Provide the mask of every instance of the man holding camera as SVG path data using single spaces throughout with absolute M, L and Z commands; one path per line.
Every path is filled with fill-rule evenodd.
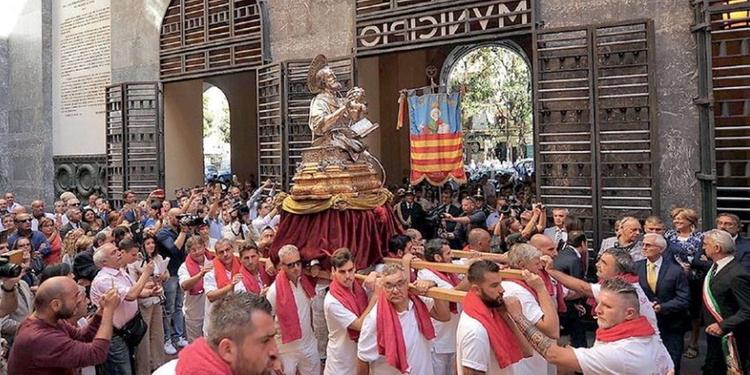
M 443 219 L 447 222 L 454 222 L 458 224 L 452 233 L 447 233 L 448 239 L 457 238 L 463 246 L 467 243 L 469 230 L 479 227 L 484 227 L 486 222 L 486 216 L 484 212 L 480 210 L 477 210 L 475 199 L 468 196 L 462 199 L 461 205 L 463 210 L 463 216 L 455 217 L 449 213 L 443 213 Z
M 156 233 L 157 245 L 157 250 L 165 259 L 169 257 L 168 269 L 170 277 L 164 284 L 165 300 L 165 343 L 173 342 L 177 346 L 183 347 L 188 344 L 184 337 L 184 327 L 182 310 L 183 300 L 183 291 L 179 285 L 178 269 L 185 260 L 185 242 L 190 235 L 190 226 L 180 226 L 179 216 L 183 213 L 179 208 L 173 208 L 168 211 L 165 225 Z

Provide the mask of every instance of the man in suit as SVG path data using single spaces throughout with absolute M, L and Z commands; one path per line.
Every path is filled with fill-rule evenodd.
M 86 223 L 81 220 L 82 216 L 81 211 L 78 207 L 73 207 L 68 209 L 67 214 L 68 220 L 67 224 L 63 225 L 60 230 L 60 234 L 61 238 L 65 238 L 65 235 L 72 230 L 76 229 L 81 228 L 86 232 L 90 231 L 90 226 Z
M 413 228 L 421 231 L 422 229 L 421 223 L 425 215 L 423 207 L 415 201 L 415 194 L 411 187 L 405 192 L 405 198 L 396 208 L 397 218 L 404 229 Z
M 565 221 L 569 214 L 568 209 L 564 208 L 553 208 L 552 210 L 554 225 L 548 228 L 544 229 L 543 234 L 548 237 L 554 241 L 556 248 L 561 242 L 564 243 L 568 240 L 568 234 L 565 227 Z
M 636 262 L 636 268 L 639 278 L 639 282 L 648 299 L 653 303 L 654 310 L 657 315 L 657 320 L 661 338 L 674 363 L 675 374 L 679 374 L 680 368 L 680 363 L 684 348 L 684 333 L 689 324 L 688 315 L 690 300 L 690 293 L 687 276 L 680 265 L 668 258 L 661 257 L 667 246 L 667 241 L 658 233 L 646 233 L 643 238 L 643 254 L 645 259 Z
M 707 334 L 707 352 L 703 370 L 703 374 L 727 374 L 727 367 L 721 339 L 728 334 L 733 334 L 738 355 L 738 362 L 745 372 L 750 371 L 750 274 L 739 262 L 735 257 L 735 244 L 730 234 L 722 230 L 715 229 L 704 233 L 703 248 L 705 255 L 714 262 L 706 277 L 704 291 L 704 315 L 707 326 L 705 330 Z
M 587 240 L 585 234 L 580 231 L 572 231 L 568 236 L 566 244 L 558 253 L 553 262 L 555 269 L 578 279 L 585 280 L 585 276 L 587 267 Z M 567 311 L 560 314 L 561 325 L 566 328 L 566 332 L 570 337 L 570 342 L 573 347 L 587 347 L 586 332 L 581 318 L 586 314 L 585 303 L 585 298 L 566 301 L 567 307 Z
M 716 228 L 724 231 L 730 234 L 735 244 L 735 253 L 734 255 L 738 262 L 743 265 L 748 272 L 750 272 L 750 240 L 741 236 L 741 224 L 740 219 L 737 215 L 729 213 L 720 213 L 716 219 Z

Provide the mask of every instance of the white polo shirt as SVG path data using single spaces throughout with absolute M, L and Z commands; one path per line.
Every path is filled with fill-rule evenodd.
M 440 354 L 451 354 L 456 352 L 456 332 L 462 305 L 458 304 L 458 314 L 451 313 L 451 319 L 447 322 L 443 322 L 432 319 L 433 325 L 435 329 L 436 337 L 433 343 L 433 352 Z M 442 279 L 430 270 L 422 269 L 417 272 L 417 279 L 433 281 L 441 288 L 450 289 L 454 288 L 451 284 Z
M 432 340 L 426 340 L 419 329 L 413 302 L 409 301 L 407 310 L 398 314 L 404 337 L 404 341 L 407 353 L 407 359 L 410 369 L 409 373 L 416 375 L 433 375 L 432 360 Z M 401 375 L 400 371 L 390 365 L 385 358 L 378 353 L 377 340 L 377 303 L 365 317 L 359 339 L 357 356 L 360 360 L 370 363 L 371 374 L 378 375 Z M 428 310 L 432 309 L 434 301 L 430 298 L 420 297 L 425 303 Z
M 521 304 L 523 313 L 526 319 L 535 325 L 543 318 L 544 314 L 534 295 L 522 286 L 512 281 L 503 281 L 501 285 L 505 291 L 503 296 L 510 296 L 518 298 Z M 533 357 L 525 358 L 513 365 L 514 369 L 522 374 L 545 374 L 552 375 L 556 374 L 556 366 L 551 366 L 538 352 L 534 352 Z
M 282 344 L 280 330 L 276 337 L 279 353 L 302 352 L 311 346 L 317 348 L 317 342 L 312 327 L 312 320 L 311 299 L 307 297 L 300 281 L 296 287 L 293 282 L 289 281 L 290 286 L 295 300 L 302 335 L 301 339 L 284 344 Z M 277 279 L 269 288 L 266 297 L 272 306 L 277 327 L 279 323 L 277 315 L 276 285 Z
M 457 342 L 456 341 L 457 350 L 456 354 L 457 372 L 458 375 L 463 375 L 463 367 L 469 368 L 489 374 L 506 375 L 525 375 L 517 367 L 518 362 L 503 369 L 501 369 L 490 343 L 486 328 L 477 320 L 462 312 L 459 319 L 456 336 Z
M 204 294 L 208 295 L 207 294 L 220 288 L 218 287 L 215 275 L 215 269 L 213 269 L 204 275 Z M 208 326 L 209 318 L 209 314 L 213 303 L 206 296 L 205 300 L 203 334 L 206 335 Z M 246 292 L 243 282 L 239 282 L 234 285 L 234 293 Z M 225 270 L 228 280 L 232 281 L 232 276 L 231 271 Z
M 638 282 L 632 284 L 636 290 L 638 296 L 640 307 L 640 315 L 646 317 L 649 322 L 654 329 L 658 338 L 659 336 L 659 330 L 656 315 L 651 302 L 649 301 Z M 597 284 L 591 284 L 592 293 L 598 304 L 599 301 L 599 295 L 601 291 L 601 284 L 595 283 Z
M 349 338 L 347 327 L 353 323 L 359 317 L 348 309 L 337 299 L 329 292 L 324 299 L 324 311 L 325 319 L 328 329 L 328 342 L 326 352 L 326 360 L 324 374 L 329 375 L 347 374 L 351 375 L 356 374 L 357 364 L 357 343 Z
M 596 341 L 592 348 L 573 348 L 574 352 L 584 375 L 603 375 L 607 374 L 618 375 L 662 375 L 674 367 L 672 360 L 657 333 L 648 337 L 636 337 L 610 342 L 604 342 Z

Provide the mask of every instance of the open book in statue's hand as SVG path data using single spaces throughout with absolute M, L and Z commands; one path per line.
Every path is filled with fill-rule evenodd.
M 379 127 L 379 124 L 370 122 L 367 118 L 362 118 L 362 119 L 351 125 L 351 130 L 356 134 L 358 138 L 364 138 Z

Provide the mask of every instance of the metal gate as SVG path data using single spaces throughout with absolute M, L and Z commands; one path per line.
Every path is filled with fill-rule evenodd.
M 537 169 L 537 194 L 548 206 L 568 208 L 573 215 L 582 220 L 585 229 L 597 245 L 601 239 L 613 234 L 613 224 L 616 219 L 628 215 L 643 218 L 658 210 L 658 184 L 653 175 L 655 101 L 653 71 L 653 21 L 640 20 L 580 27 L 537 30 L 534 37 L 535 105 L 535 134 Z
M 161 84 L 154 82 L 141 82 L 137 83 L 126 83 L 108 86 L 106 90 L 107 112 L 106 116 L 107 128 L 106 140 L 107 150 L 107 194 L 115 207 L 119 208 L 122 203 L 122 195 L 124 191 L 131 190 L 141 197 L 145 197 L 155 189 L 164 186 L 163 129 L 162 121 Z

